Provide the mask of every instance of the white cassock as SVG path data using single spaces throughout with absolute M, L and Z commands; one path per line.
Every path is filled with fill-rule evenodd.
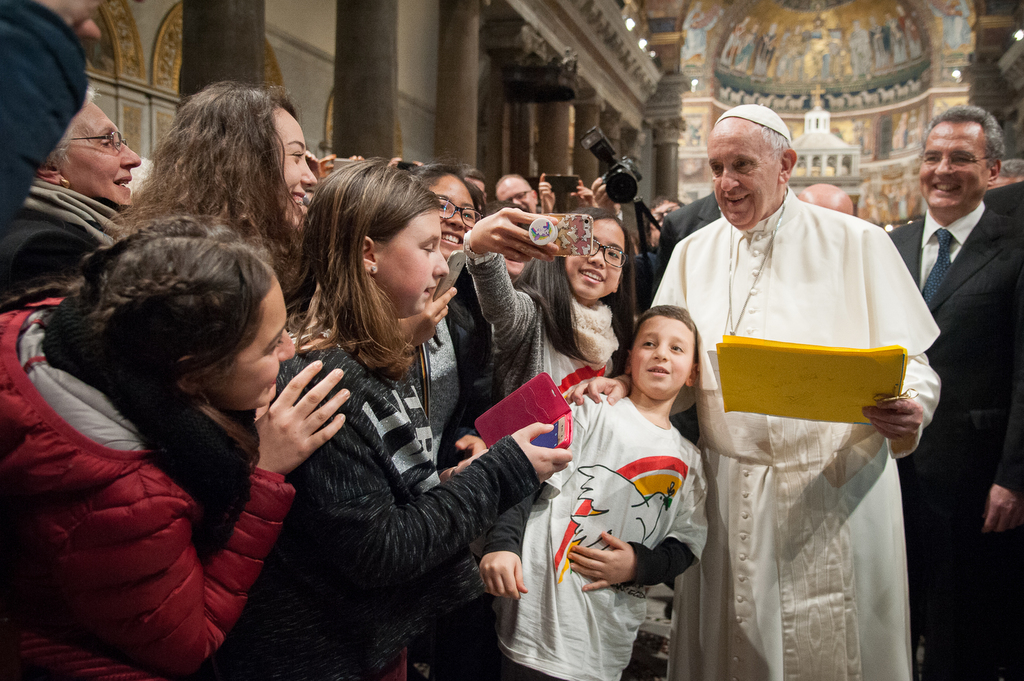
M 803 203 L 789 190 L 782 209 L 744 234 L 720 218 L 676 246 L 654 303 L 683 305 L 690 311 L 702 339 L 701 386 L 695 389 L 707 485 L 708 539 L 700 563 L 677 581 L 670 680 L 909 681 L 911 672 L 905 547 L 899 481 L 890 445 L 871 425 L 839 424 L 725 411 L 715 365 L 709 356 L 726 331 L 732 270 L 732 313 L 737 335 L 787 342 L 859 348 L 901 345 L 910 353 L 904 386 L 916 389 L 927 425 L 938 401 L 939 381 L 923 353 L 940 333 L 898 252 L 883 230 L 859 219 Z M 765 252 L 781 213 L 782 217 L 768 262 Z

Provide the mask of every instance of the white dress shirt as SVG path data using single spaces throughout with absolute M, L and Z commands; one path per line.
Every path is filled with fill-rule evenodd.
M 936 233 L 938 229 L 943 228 L 933 217 L 930 211 L 926 215 L 922 237 L 921 275 L 918 284 L 922 291 L 938 257 L 939 243 Z M 952 235 L 949 248 L 950 252 L 950 262 L 954 260 L 961 247 L 981 218 L 985 210 L 985 205 L 983 201 L 974 210 L 945 227 Z

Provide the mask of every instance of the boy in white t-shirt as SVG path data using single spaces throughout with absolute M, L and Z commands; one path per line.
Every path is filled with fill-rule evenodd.
M 626 372 L 632 380 L 631 395 L 612 406 L 588 401 L 573 408 L 573 462 L 542 485 L 538 495 L 504 514 L 490 533 L 480 569 L 487 591 L 496 596 L 498 642 L 504 654 L 502 681 L 561 679 L 573 681 L 604 681 L 619 679 L 631 656 L 633 642 L 646 613 L 646 586 L 672 580 L 698 558 L 706 540 L 705 488 L 699 451 L 669 424 L 669 413 L 677 394 L 684 385 L 693 385 L 698 373 L 696 329 L 687 311 L 673 306 L 655 306 L 640 317 Z

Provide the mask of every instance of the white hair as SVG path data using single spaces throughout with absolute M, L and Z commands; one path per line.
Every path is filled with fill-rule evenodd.
M 71 120 L 67 128 L 55 147 L 43 162 L 42 167 L 52 169 L 58 169 L 67 163 L 68 157 L 69 143 L 71 138 L 77 135 L 78 131 L 78 127 L 77 122 L 78 116 L 86 106 L 93 103 L 98 93 L 92 85 L 88 85 L 84 101 L 81 108 Z

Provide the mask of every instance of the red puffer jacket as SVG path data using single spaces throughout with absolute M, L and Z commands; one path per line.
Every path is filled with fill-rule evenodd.
M 112 449 L 92 441 L 73 427 L 40 395 L 19 359 L 19 337 L 31 324 L 28 311 L 0 315 L 0 499 L 10 512 L 17 538 L 13 583 L 15 605 L 22 629 L 21 653 L 24 666 L 34 665 L 74 678 L 131 681 L 191 674 L 214 652 L 239 617 L 250 589 L 279 533 L 295 490 L 279 475 L 258 469 L 251 477 L 251 497 L 226 547 L 201 563 L 191 541 L 192 526 L 202 514 L 193 499 L 147 459 L 148 451 Z M 90 388 L 70 378 L 74 396 L 89 395 Z M 88 411 L 88 401 L 75 405 Z

